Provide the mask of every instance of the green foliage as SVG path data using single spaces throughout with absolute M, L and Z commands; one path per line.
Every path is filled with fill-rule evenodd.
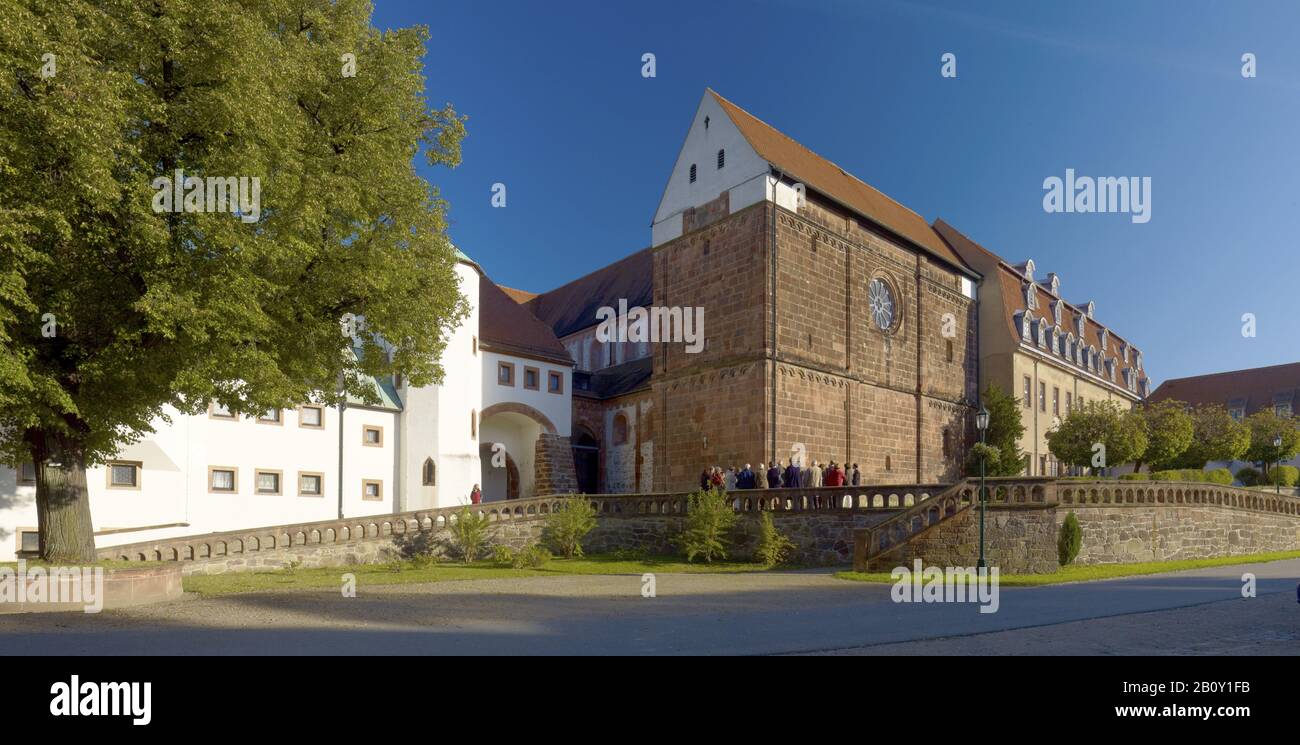
M 1204 471 L 1206 482 L 1222 485 L 1232 485 L 1235 480 L 1231 471 L 1227 468 L 1220 468 Z
M 513 568 L 520 569 L 540 569 L 547 565 L 553 557 L 549 550 L 539 545 L 534 544 L 516 553 L 510 563 Z
M 1144 453 L 1140 456 L 1141 460 L 1151 463 L 1153 468 L 1169 468 L 1174 466 L 1179 458 L 1192 444 L 1194 433 L 1193 417 L 1186 410 L 1186 404 L 1180 401 L 1166 400 L 1138 408 L 1137 413 L 1145 422 L 1148 435 L 1148 443 Z
M 1001 472 L 999 467 L 1002 451 L 992 445 L 976 442 L 969 451 L 966 463 L 966 475 L 971 476 L 979 476 L 982 459 L 986 475 L 997 474 Z
M 467 506 L 462 508 L 448 526 L 452 548 L 462 559 L 464 563 L 469 564 L 476 560 L 488 542 L 491 526 L 489 514 L 476 512 Z
M 777 529 L 771 513 L 767 511 L 762 511 L 759 518 L 759 531 L 758 544 L 754 554 L 757 561 L 768 567 L 778 566 L 788 560 L 795 548 L 795 544 Z
M 583 553 L 581 541 L 596 525 L 597 510 L 586 497 L 569 495 L 545 516 L 543 531 L 543 539 L 552 544 L 564 558 L 582 557 Z
M 986 466 L 986 475 L 992 477 L 1020 475 L 1023 469 L 1024 454 L 1017 446 L 1025 430 L 1017 400 L 1000 389 L 997 385 L 990 383 L 983 392 L 981 403 L 989 413 L 989 427 L 985 434 L 985 444 L 999 452 L 996 460 L 986 451 L 979 450 L 979 445 L 973 446 L 966 460 L 966 473 L 978 476 L 980 465 L 978 452 L 983 452 L 989 456 Z
M 1260 479 L 1259 484 L 1264 485 L 1288 487 L 1295 487 L 1300 479 L 1300 471 L 1297 467 L 1286 465 L 1271 468 L 1269 474 Z
M 730 532 L 738 518 L 727 495 L 721 490 L 711 489 L 696 491 L 689 495 L 684 531 L 678 538 L 678 543 L 684 552 L 688 562 L 693 562 L 696 557 L 702 557 L 706 563 L 711 563 L 714 558 L 726 558 L 731 539 Z
M 1239 482 L 1244 486 L 1249 487 L 1258 485 L 1261 481 L 1262 475 L 1260 471 L 1251 467 L 1244 467 L 1237 472 L 1236 477 Z
M 515 558 L 515 552 L 510 546 L 502 544 L 493 545 L 492 556 L 492 562 L 499 565 L 513 565 Z
M 1057 428 L 1047 433 L 1048 448 L 1058 460 L 1069 465 L 1090 468 L 1104 468 L 1133 462 L 1141 458 L 1148 445 L 1147 424 L 1142 415 L 1136 412 L 1123 410 L 1117 403 L 1109 401 L 1089 401 L 1084 407 L 1070 412 Z M 1105 445 L 1105 462 L 1093 463 L 1096 444 Z
M 1295 458 L 1300 447 L 1300 429 L 1297 429 L 1297 419 L 1279 416 L 1271 409 L 1263 409 L 1246 419 L 1246 424 L 1250 432 L 1250 443 L 1245 455 L 1245 459 L 1262 465 L 1263 473 L 1268 473 L 1277 462 L 1290 460 Z M 1283 444 L 1279 448 L 1273 444 L 1277 437 L 1281 438 Z
M 1230 471 L 1224 468 L 1207 471 L 1199 469 L 1173 469 L 1158 471 L 1144 475 L 1153 481 L 1171 481 L 1201 483 L 1212 483 L 1224 485 L 1231 485 L 1234 479 Z
M 76 471 L 114 457 L 122 446 L 138 440 L 170 406 L 184 413 L 202 413 L 213 400 L 241 413 L 376 395 L 367 377 L 403 374 L 413 387 L 440 380 L 439 354 L 469 308 L 458 290 L 455 250 L 447 238 L 447 204 L 411 163 L 420 150 L 430 165 L 456 166 L 465 124 L 451 107 L 431 108 L 425 98 L 426 27 L 379 29 L 371 25 L 371 4 L 357 0 L 221 4 L 197 0 L 170 0 L 144 9 L 120 0 L 62 0 L 56 3 L 5 3 L 0 16 L 0 65 L 7 77 L 0 122 L 0 461 L 59 462 L 59 470 Z M 179 170 L 190 176 L 260 178 L 258 220 L 248 222 L 227 211 L 154 211 L 155 180 Z M 47 555 L 94 556 L 89 509 L 53 509 L 43 527 Z M 353 341 L 340 333 L 341 316 L 364 315 L 361 359 L 349 354 Z M 55 53 L 58 73 L 45 79 L 38 75 L 43 53 Z M 76 505 L 89 504 L 82 484 L 58 499 Z M 340 55 L 356 54 L 356 77 L 343 77 Z M 36 501 L 46 506 L 52 497 L 42 475 Z M 57 320 L 53 338 L 42 335 L 45 313 Z
M 1060 566 L 1065 566 L 1071 563 L 1077 556 L 1081 548 L 1082 538 L 1082 531 L 1075 513 L 1071 511 L 1066 517 L 1060 529 L 1058 539 L 1058 559 Z
M 1250 430 L 1246 425 L 1233 419 L 1225 407 L 1218 405 L 1202 405 L 1195 408 L 1190 414 L 1193 425 L 1193 438 L 1187 449 L 1171 463 L 1161 466 L 1177 468 L 1203 468 L 1206 463 L 1214 461 L 1231 462 L 1243 458 L 1250 443 Z

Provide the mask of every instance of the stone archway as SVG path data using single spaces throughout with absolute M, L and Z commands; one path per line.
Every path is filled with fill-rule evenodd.
M 482 411 L 479 416 L 481 422 L 493 415 L 507 413 L 519 414 L 533 420 L 541 426 L 545 432 L 553 435 L 558 433 L 557 428 L 545 414 L 533 407 L 517 402 L 502 402 L 490 406 Z

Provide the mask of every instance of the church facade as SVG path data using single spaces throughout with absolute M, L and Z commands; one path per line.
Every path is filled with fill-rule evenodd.
M 901 483 L 950 481 L 958 477 L 971 427 L 978 377 L 975 301 L 978 276 L 921 217 L 709 90 L 697 108 L 652 223 L 652 246 L 560 288 L 524 299 L 524 306 L 555 329 L 575 361 L 581 391 L 575 393 L 575 435 L 599 445 L 595 456 L 574 447 L 579 479 L 597 491 L 665 491 L 691 488 L 703 468 L 784 461 L 856 463 L 866 480 Z M 596 337 L 600 307 L 618 307 L 621 300 L 628 306 L 678 310 L 703 309 L 705 344 L 694 352 L 683 343 L 603 342 Z

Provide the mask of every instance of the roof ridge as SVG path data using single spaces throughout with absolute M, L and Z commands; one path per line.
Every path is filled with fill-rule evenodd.
M 612 262 L 601 266 L 587 273 L 554 288 L 538 293 L 530 301 L 540 298 L 563 289 L 594 275 L 635 257 L 642 253 L 647 252 L 652 250 L 653 246 L 647 246 Z
M 1167 379 L 1163 382 L 1166 384 L 1181 381 L 1231 375 L 1238 375 L 1273 370 L 1290 367 L 1300 367 L 1300 361 L 1296 362 L 1282 363 L 1251 368 L 1213 372 Z
M 833 160 L 820 154 L 798 140 L 739 105 L 723 96 L 710 88 L 705 89 L 715 97 L 766 127 L 796 146 L 816 157 L 839 169 L 841 173 L 892 202 L 925 222 L 924 216 L 863 180 Z M 741 134 L 749 141 L 742 129 Z

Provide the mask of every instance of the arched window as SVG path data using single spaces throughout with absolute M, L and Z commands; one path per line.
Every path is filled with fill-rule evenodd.
M 619 413 L 614 417 L 612 429 L 612 445 L 622 445 L 627 443 L 628 437 L 628 422 L 625 414 Z
M 436 486 L 436 466 L 431 458 L 427 458 L 424 463 L 422 469 L 422 482 L 424 486 Z
M 951 431 L 945 428 L 942 433 L 942 452 L 944 457 L 947 458 L 951 457 Z

